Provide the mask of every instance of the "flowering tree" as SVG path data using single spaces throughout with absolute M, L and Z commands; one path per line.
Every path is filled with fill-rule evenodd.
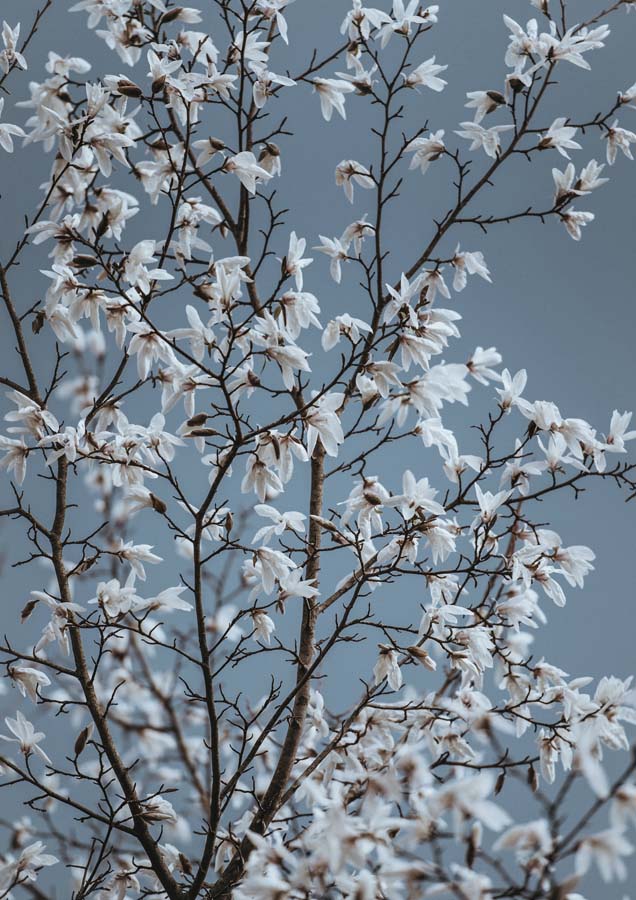
M 581 207 L 607 179 L 598 160 L 568 161 L 583 137 L 611 167 L 636 139 L 620 122 L 636 97 L 635 84 L 586 121 L 544 117 L 544 97 L 558 95 L 558 70 L 583 67 L 608 41 L 610 16 L 630 10 L 633 0 L 618 0 L 586 21 L 570 20 L 566 0 L 532 0 L 535 16 L 525 27 L 504 16 L 509 35 L 501 84 L 466 94 L 472 118 L 448 136 L 408 112 L 445 88 L 444 69 L 430 52 L 439 7 L 398 0 L 382 11 L 353 2 L 332 45 L 313 53 L 302 72 L 287 71 L 286 45 L 302 27 L 303 4 L 284 0 L 212 0 L 201 11 L 156 0 L 81 0 L 73 7 L 114 53 L 111 73 L 98 74 L 85 59 L 49 53 L 44 76 L 28 47 L 52 4 L 49 0 L 27 26 L 3 24 L 0 85 L 19 96 L 21 69 L 33 73 L 28 98 L 2 110 L 0 146 L 11 153 L 16 139 L 41 144 L 50 161 L 40 204 L 28 217 L 0 271 L 5 323 L 17 354 L 5 367 L 5 433 L 0 436 L 7 501 L 1 511 L 25 551 L 34 590 L 0 645 L 5 672 L 15 685 L 2 739 L 2 785 L 17 791 L 30 816 L 15 822 L 0 870 L 0 899 L 14 896 L 90 898 L 415 898 L 443 894 L 463 900 L 581 898 L 594 863 L 605 880 L 625 877 L 629 821 L 636 818 L 636 754 L 616 766 L 603 753 L 631 749 L 624 725 L 636 723 L 636 698 L 627 680 L 574 678 L 529 646 L 550 602 L 562 607 L 592 568 L 593 550 L 568 544 L 545 523 L 553 495 L 573 500 L 590 480 L 613 482 L 630 496 L 636 488 L 635 466 L 624 461 L 631 414 L 614 411 L 605 432 L 545 401 L 525 398 L 526 372 L 506 369 L 493 346 L 451 362 L 459 318 L 452 299 L 474 276 L 491 282 L 486 260 L 472 242 L 479 230 L 534 217 L 563 227 L 575 241 L 595 216 Z M 374 117 L 365 158 L 337 163 L 335 184 L 368 210 L 313 247 L 330 261 L 334 299 L 313 295 L 306 242 L 275 195 L 287 155 L 303 151 L 285 116 L 285 97 L 303 91 L 326 121 L 370 106 Z M 438 177 L 454 183 L 454 205 L 422 228 L 422 247 L 408 260 L 385 218 L 408 183 Z M 518 154 L 547 171 L 544 194 L 500 217 L 477 209 L 484 190 Z M 480 453 L 466 453 L 444 419 L 447 406 L 480 395 L 490 409 L 479 428 Z M 40 243 L 50 252 L 40 298 L 29 309 L 11 288 L 15 270 Z M 407 583 L 412 602 L 397 595 L 396 581 Z M 394 467 L 409 452 L 418 465 Z

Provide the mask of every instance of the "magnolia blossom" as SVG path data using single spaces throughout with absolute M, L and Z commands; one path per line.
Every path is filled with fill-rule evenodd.
M 268 543 L 274 536 L 282 534 L 285 530 L 289 530 L 297 532 L 305 532 L 305 527 L 304 522 L 305 518 L 304 514 L 294 511 L 284 513 L 280 513 L 274 508 L 266 504 L 257 504 L 254 508 L 255 512 L 260 516 L 270 519 L 274 523 L 270 526 L 264 526 L 257 531 L 252 540 L 252 543 Z
M 350 202 L 353 203 L 354 197 L 354 182 L 360 186 L 367 189 L 374 189 L 375 183 L 367 168 L 354 160 L 344 160 L 336 167 L 335 174 L 336 184 L 343 187 L 346 195 Z
M 164 797 L 157 796 L 145 801 L 142 805 L 142 816 L 148 823 L 165 822 L 173 825 L 177 823 L 177 816 L 171 803 Z
M 317 78 L 313 82 L 314 89 L 318 94 L 320 99 L 321 109 L 323 117 L 326 121 L 330 121 L 334 110 L 338 112 L 343 119 L 346 119 L 345 102 L 345 95 L 354 91 L 354 86 L 350 83 L 341 79 Z
M 380 26 L 379 33 L 381 40 L 381 46 L 385 47 L 393 34 L 398 34 L 409 36 L 414 26 L 426 24 L 430 19 L 433 23 L 437 21 L 435 14 L 438 9 L 437 5 L 424 11 L 426 15 L 421 15 L 418 0 L 410 0 L 406 6 L 402 0 L 393 0 L 392 16 L 389 22 Z
M 6 76 L 15 65 L 24 71 L 28 68 L 26 60 L 23 54 L 19 49 L 19 42 L 21 26 L 18 22 L 15 27 L 11 27 L 6 21 L 3 21 L 2 30 L 2 36 L 3 48 L 0 52 L 0 67 Z
M 636 133 L 626 129 L 618 127 L 618 119 L 615 119 L 612 125 L 607 131 L 605 135 L 607 142 L 607 162 L 612 166 L 616 159 L 619 148 L 627 158 L 632 160 L 631 144 L 636 142 Z
M 312 454 L 318 438 L 329 456 L 338 456 L 338 445 L 344 442 L 344 433 L 337 413 L 343 401 L 343 395 L 336 393 L 330 393 L 320 398 L 306 419 L 308 426 L 307 447 L 308 453 Z
M 29 756 L 33 752 L 37 753 L 46 764 L 52 765 L 51 760 L 39 745 L 46 736 L 43 732 L 36 732 L 34 726 L 24 716 L 20 710 L 17 710 L 15 719 L 7 717 L 5 719 L 6 726 L 13 735 L 13 737 L 8 737 L 0 734 L 0 739 L 9 742 L 18 743 L 21 751 L 25 756 Z
M 297 237 L 296 232 L 292 231 L 290 235 L 288 252 L 281 262 L 284 268 L 286 275 L 294 277 L 297 291 L 302 291 L 303 287 L 303 269 L 310 265 L 313 259 L 304 257 L 304 253 L 306 248 L 306 239 Z
M 447 83 L 446 81 L 438 77 L 438 73 L 445 71 L 448 67 L 444 65 L 439 65 L 435 63 L 435 57 L 432 58 L 420 64 L 414 69 L 404 76 L 404 81 L 406 86 L 412 88 L 416 88 L 420 86 L 425 86 L 437 92 L 442 91 Z
M 481 122 L 485 116 L 491 113 L 506 103 L 505 96 L 499 92 L 490 90 L 491 91 L 476 91 L 467 93 L 468 101 L 464 106 L 475 109 L 474 120 L 477 123 Z
M 358 342 L 362 334 L 370 332 L 371 328 L 367 323 L 346 313 L 337 317 L 327 324 L 322 337 L 322 346 L 324 350 L 329 350 L 336 346 L 343 335 L 349 338 L 353 344 Z
M 29 696 L 33 702 L 37 702 L 39 689 L 52 684 L 46 673 L 31 667 L 21 666 L 15 666 L 8 671 L 10 675 L 23 697 Z
M 564 117 L 559 117 L 553 121 L 549 128 L 540 138 L 538 145 L 539 149 L 543 150 L 552 148 L 557 150 L 563 157 L 570 159 L 566 149 L 581 149 L 581 145 L 572 139 L 577 131 L 576 127 L 567 126 L 567 119 Z
M 493 126 L 487 129 L 475 122 L 462 122 L 461 125 L 463 130 L 455 132 L 460 136 L 471 141 L 470 150 L 482 148 L 487 155 L 492 158 L 496 158 L 500 152 L 500 134 L 513 130 L 514 126 L 510 125 L 499 125 Z
M 251 614 L 252 621 L 254 628 L 253 636 L 255 640 L 260 640 L 269 645 L 271 642 L 271 636 L 275 629 L 275 623 L 263 610 L 254 610 Z
M 259 109 L 264 107 L 269 97 L 273 96 L 277 86 L 291 87 L 297 83 L 294 80 L 285 76 L 276 74 L 255 64 L 254 68 L 257 75 L 253 88 L 254 103 Z
M 22 137 L 26 137 L 24 130 L 19 126 L 3 122 L 0 122 L 0 146 L 9 153 L 13 152 L 14 147 L 13 140 L 14 136 Z M 4 98 L 0 98 L 0 115 L 2 114 L 5 102 Z
M 582 228 L 589 224 L 595 217 L 593 213 L 580 211 L 571 210 L 561 215 L 562 221 L 571 237 L 575 240 L 580 240 L 582 235 Z
M 341 263 L 349 258 L 348 253 L 348 243 L 344 237 L 331 239 L 320 234 L 321 245 L 313 247 L 326 255 L 330 258 L 330 274 L 334 281 L 339 284 L 342 278 L 342 272 Z
M 386 677 L 388 683 L 392 690 L 398 691 L 402 684 L 402 674 L 398 662 L 398 657 L 396 651 L 388 645 L 380 644 L 379 647 L 380 652 L 377 663 L 374 668 L 374 676 L 376 684 L 380 684 Z
M 107 582 L 100 582 L 97 587 L 97 595 L 88 603 L 98 605 L 110 617 L 114 618 L 129 611 L 136 605 L 138 598 L 134 588 L 135 574 L 132 570 L 124 586 L 118 579 L 112 579 Z
M 11 860 L 0 866 L 0 887 L 4 890 L 10 890 L 13 886 L 31 882 L 36 882 L 39 870 L 45 867 L 56 865 L 59 861 L 57 857 L 44 852 L 45 844 L 40 840 L 24 848 L 16 859 Z
M 259 182 L 268 182 L 272 177 L 271 173 L 259 165 L 253 153 L 249 151 L 242 151 L 234 156 L 230 157 L 225 161 L 224 166 L 225 171 L 230 172 L 236 175 L 242 185 L 253 195 L 256 191 L 256 187 Z
M 431 134 L 426 138 L 416 138 L 407 145 L 406 151 L 414 154 L 411 160 L 410 167 L 412 169 L 419 167 L 423 175 L 426 172 L 431 162 L 437 160 L 445 151 L 445 145 L 443 141 L 444 134 L 444 130 L 440 130 Z

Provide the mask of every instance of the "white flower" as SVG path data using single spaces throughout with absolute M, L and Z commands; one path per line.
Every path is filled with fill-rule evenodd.
M 178 821 L 177 815 L 172 805 L 169 801 L 162 797 L 156 796 L 145 801 L 141 804 L 143 818 L 151 824 L 165 822 L 170 825 L 177 825 Z
M 125 259 L 124 276 L 128 283 L 138 288 L 146 294 L 150 291 L 151 281 L 160 280 L 172 280 L 173 276 L 162 268 L 154 268 L 148 269 L 147 266 L 155 263 L 156 244 L 155 240 L 143 240 L 136 244 L 131 250 Z
M 342 160 L 336 168 L 335 175 L 336 185 L 343 187 L 346 195 L 350 202 L 353 203 L 354 195 L 354 181 L 363 188 L 372 189 L 375 187 L 375 182 L 367 168 L 355 160 Z
M 636 98 L 636 83 L 635 83 L 624 91 L 619 93 L 619 99 L 622 104 L 631 104 Z
M 530 860 L 540 863 L 545 860 L 552 849 L 553 843 L 548 823 L 545 818 L 510 827 L 497 841 L 494 846 L 495 850 L 508 849 L 515 851 L 520 864 L 524 865 Z
M 505 59 L 506 65 L 514 69 L 516 73 L 521 73 L 531 56 L 537 55 L 542 56 L 544 51 L 538 36 L 537 20 L 533 19 L 528 22 L 525 31 L 515 20 L 504 14 L 504 22 L 511 32 Z
M 0 123 L 0 146 L 6 151 L 10 153 L 13 151 L 13 136 L 26 137 L 24 130 L 21 127 L 7 123 Z M 4 98 L 0 98 L 0 115 L 2 114 L 4 103 Z
M 578 186 L 579 190 L 583 193 L 587 193 L 592 191 L 606 183 L 609 179 L 599 177 L 604 168 L 604 165 L 599 165 L 594 158 L 581 170 Z
M 447 84 L 446 81 L 438 77 L 438 73 L 445 71 L 448 67 L 444 65 L 435 64 L 435 58 L 434 56 L 419 65 L 407 74 L 403 75 L 404 81 L 406 86 L 412 88 L 416 88 L 420 86 L 425 86 L 437 92 L 441 92 Z
M 277 85 L 288 87 L 293 86 L 297 83 L 291 78 L 274 73 L 263 67 L 254 67 L 257 76 L 253 84 L 253 97 L 255 106 L 259 109 L 263 108 L 269 98 L 274 95 L 274 91 Z
M 248 458 L 246 465 L 246 472 L 241 485 L 241 489 L 242 493 L 246 493 L 251 490 L 255 492 L 261 501 L 272 499 L 282 493 L 283 489 L 283 483 L 277 474 L 255 454 L 251 454 Z
M 166 612 L 179 611 L 189 611 L 193 609 L 192 605 L 185 600 L 181 598 L 181 594 L 188 589 L 183 584 L 165 589 L 155 596 L 147 599 L 141 600 L 135 604 L 135 610 L 145 610 Z
M 237 154 L 226 159 L 224 166 L 225 171 L 235 174 L 241 183 L 251 194 L 255 194 L 258 182 L 268 182 L 272 177 L 271 173 L 259 165 L 254 154 L 250 151 L 242 151 Z
M 373 531 L 382 532 L 382 512 L 384 504 L 389 503 L 391 499 L 389 493 L 376 476 L 365 476 L 356 482 L 347 499 L 344 503 L 346 511 L 342 519 L 342 525 L 347 525 L 353 513 L 357 513 L 357 526 L 367 539 L 370 539 Z
M 296 290 L 300 292 L 303 288 L 303 270 L 313 262 L 313 258 L 305 258 L 303 255 L 306 248 L 306 239 L 297 237 L 296 232 L 292 231 L 290 235 L 289 246 L 286 256 L 280 261 L 284 272 L 286 276 L 294 277 L 296 285 Z
M 473 776 L 469 776 L 454 783 L 440 787 L 437 795 L 430 798 L 434 809 L 437 805 L 441 810 L 452 809 L 457 811 L 463 817 L 477 819 L 490 829 L 494 831 L 499 831 L 511 823 L 510 816 L 502 809 L 487 798 L 491 795 L 494 787 L 494 779 L 488 771 Z
M 556 31 L 556 22 L 550 21 L 550 33 L 545 33 L 541 35 L 546 57 L 552 62 L 566 61 L 584 69 L 590 69 L 590 65 L 584 58 L 582 54 L 591 50 L 600 48 L 604 46 L 604 40 L 609 34 L 609 27 L 605 24 L 591 30 L 586 27 L 573 26 L 564 33 L 562 37 L 558 37 Z
M 8 737 L 0 734 L 0 739 L 10 742 L 15 742 L 19 744 L 21 752 L 26 756 L 30 755 L 33 752 L 37 753 L 47 764 L 52 765 L 51 761 L 39 744 L 45 737 L 44 733 L 35 731 L 34 726 L 26 719 L 22 713 L 18 710 L 15 719 L 5 718 L 5 724 L 15 737 Z
M 142 485 L 131 485 L 126 488 L 124 497 L 124 501 L 128 515 L 134 515 L 144 509 L 152 509 L 160 511 L 162 502 L 149 489 Z
M 175 227 L 179 229 L 179 235 L 178 246 L 185 259 L 192 259 L 192 249 L 196 247 L 203 250 L 209 249 L 209 245 L 198 236 L 198 230 L 202 222 L 214 226 L 223 221 L 222 216 L 212 207 L 201 202 L 200 197 L 190 197 L 182 201 L 178 209 Z
M 250 613 L 254 629 L 252 636 L 254 640 L 261 640 L 268 645 L 271 643 L 271 636 L 275 630 L 275 625 L 272 619 L 262 610 L 254 610 Z
M 106 582 L 100 582 L 97 587 L 97 595 L 88 602 L 92 605 L 97 605 L 102 608 L 108 617 L 114 619 L 121 615 L 129 612 L 135 607 L 139 599 L 135 591 L 135 573 L 133 569 L 128 577 L 126 582 L 123 586 L 118 579 L 114 578 Z
M 482 491 L 480 484 L 475 484 L 475 491 L 480 509 L 481 513 L 481 521 L 486 524 L 491 524 L 495 518 L 497 509 L 509 499 L 511 491 L 503 491 L 493 494 L 489 491 Z
M 222 151 L 224 147 L 224 143 L 219 140 L 211 138 L 206 138 L 197 140 L 192 143 L 192 148 L 197 151 L 197 156 L 194 164 L 199 168 L 204 166 L 218 153 Z
M 45 846 L 42 841 L 37 841 L 22 850 L 17 860 L 11 860 L 0 867 L 0 889 L 9 889 L 14 886 L 37 880 L 37 874 L 41 868 L 57 864 L 59 860 L 53 855 L 44 853 Z
M 395 649 L 386 644 L 379 644 L 378 647 L 380 652 L 375 666 L 373 672 L 376 686 L 386 678 L 390 688 L 395 691 L 399 690 L 402 684 L 402 673 L 398 663 L 398 655 Z
M 153 545 L 145 544 L 134 545 L 132 541 L 125 543 L 120 539 L 113 551 L 119 558 L 126 561 L 130 564 L 132 573 L 137 577 L 143 580 L 147 579 L 143 563 L 157 564 L 163 561 L 161 557 L 151 552 Z
M 334 109 L 340 114 L 343 119 L 346 119 L 345 102 L 345 95 L 354 91 L 354 85 L 341 79 L 315 78 L 313 81 L 314 90 L 318 93 L 320 99 L 322 115 L 326 121 L 330 121 Z
M 439 7 L 433 6 L 425 10 L 421 9 L 420 0 L 409 0 L 408 5 L 404 6 L 404 0 L 393 0 L 392 18 L 387 24 L 383 24 L 378 31 L 381 39 L 381 48 L 385 48 L 394 33 L 405 36 L 410 36 L 413 27 L 437 22 L 436 13 Z
M 432 270 L 424 269 L 419 280 L 420 289 L 426 289 L 426 298 L 429 303 L 433 305 L 438 292 L 446 299 L 450 299 L 450 292 L 445 282 L 441 269 L 437 268 Z
M 317 298 L 311 293 L 302 291 L 288 291 L 279 298 L 287 333 L 293 340 L 298 338 L 302 330 L 308 328 L 312 325 L 321 328 L 320 322 L 316 316 L 321 313 Z
M 342 35 L 347 34 L 352 41 L 358 40 L 360 33 L 366 41 L 370 38 L 372 29 L 380 29 L 382 25 L 391 23 L 391 17 L 386 13 L 374 8 L 367 8 L 362 6 L 362 0 L 353 0 L 352 8 L 347 13 L 341 25 L 340 31 Z
M 566 149 L 581 149 L 581 145 L 574 141 L 573 138 L 578 128 L 566 125 L 567 119 L 564 117 L 559 117 L 553 121 L 547 132 L 539 137 L 538 146 L 540 150 L 551 149 L 556 149 L 563 156 L 570 159 Z
M 629 855 L 634 851 L 634 847 L 627 840 L 622 831 L 616 828 L 612 828 L 584 837 L 579 843 L 575 858 L 575 866 L 577 874 L 581 875 L 586 872 L 593 861 L 596 863 L 602 878 L 606 882 L 612 881 L 615 877 L 623 881 L 627 876 L 627 869 L 621 857 Z
M 256 6 L 265 18 L 269 20 L 275 19 L 279 34 L 286 44 L 289 44 L 288 37 L 287 23 L 282 12 L 282 11 L 295 0 L 257 0 Z
M 577 188 L 576 170 L 573 163 L 569 163 L 564 172 L 554 168 L 552 170 L 553 179 L 555 184 L 555 206 L 564 202 L 584 193 L 585 192 Z
M 264 347 L 264 352 L 267 357 L 276 361 L 281 369 L 284 384 L 289 391 L 293 388 L 297 371 L 312 371 L 307 361 L 308 354 L 290 340 L 273 316 L 268 311 L 264 311 L 262 315 L 255 320 L 255 325 L 249 335 L 255 343 Z
M 182 340 L 186 339 L 190 341 L 190 347 L 192 354 L 198 362 L 202 362 L 206 354 L 211 354 L 216 345 L 216 337 L 212 328 L 203 323 L 198 312 L 192 305 L 188 304 L 185 308 L 186 317 L 190 327 L 175 329 L 169 335 L 176 340 Z
M 460 136 L 471 141 L 470 149 L 473 150 L 481 147 L 489 157 L 496 158 L 500 152 L 500 135 L 514 129 L 514 125 L 503 125 L 493 126 L 487 130 L 475 122 L 462 122 L 460 124 L 463 130 L 454 132 Z
M 259 39 L 262 32 L 258 30 L 254 30 L 247 33 L 243 31 L 238 31 L 235 36 L 229 52 L 229 58 L 233 63 L 241 64 L 246 61 L 260 65 L 266 65 L 268 60 L 267 49 L 269 46 L 270 41 L 263 41 Z
M 230 98 L 230 91 L 235 88 L 235 82 L 239 76 L 236 74 L 226 72 L 220 73 L 215 64 L 210 64 L 208 68 L 208 73 L 204 80 L 205 86 L 217 94 L 224 100 L 228 101 Z
M 437 160 L 445 151 L 445 145 L 443 141 L 444 131 L 443 129 L 433 133 L 430 133 L 428 137 L 420 137 L 410 141 L 406 148 L 406 152 L 414 153 L 409 166 L 410 169 L 420 168 L 423 175 L 426 172 L 431 162 Z
M 319 593 L 318 589 L 313 585 L 313 579 L 307 580 L 303 580 L 302 570 L 297 568 L 291 571 L 284 577 L 280 581 L 280 588 L 277 600 L 281 603 L 290 598 L 300 597 L 310 599 L 316 597 Z
M 520 369 L 513 377 L 506 367 L 501 374 L 501 379 L 502 387 L 496 389 L 500 399 L 500 404 L 504 410 L 509 411 L 521 396 L 525 388 L 527 381 L 527 374 L 525 369 Z
M 263 589 L 266 594 L 271 594 L 277 582 L 284 580 L 292 569 L 296 568 L 295 563 L 279 551 L 266 547 L 261 547 L 256 551 L 255 555 L 257 570 Z
M 328 351 L 338 344 L 342 335 L 350 339 L 354 345 L 360 340 L 362 333 L 367 333 L 371 331 L 371 327 L 361 319 L 355 318 L 346 313 L 330 321 L 327 325 L 323 333 L 321 342 L 324 350 Z
M 0 461 L 0 468 L 5 468 L 9 472 L 13 472 L 18 485 L 23 484 L 26 474 L 26 468 L 29 449 L 23 438 L 17 439 L 8 438 L 0 434 L 0 450 L 5 454 Z
M 624 830 L 630 821 L 636 824 L 636 785 L 628 782 L 623 784 L 613 793 L 610 811 L 610 821 L 612 826 L 620 830 Z
M 135 576 L 144 581 L 146 580 L 146 571 L 143 564 L 148 563 L 155 565 L 163 561 L 163 559 L 155 553 L 152 553 L 152 544 L 135 544 L 131 541 L 123 542 L 120 538 L 113 551 L 120 559 L 125 560 L 130 563 L 130 567 Z
M 458 245 L 451 263 L 455 270 L 453 281 L 453 289 L 458 292 L 462 290 L 466 287 L 468 275 L 477 275 L 489 283 L 491 282 L 490 274 L 483 255 L 482 251 L 461 251 Z
M 334 457 L 338 455 L 338 446 L 344 442 L 344 434 L 338 413 L 344 398 L 341 393 L 327 393 L 311 406 L 305 417 L 308 428 L 307 441 L 307 451 L 311 456 L 319 437 L 326 453 L 330 456 Z
M 452 877 L 450 883 L 454 891 L 467 900 L 490 900 L 493 896 L 491 879 L 485 874 L 477 872 L 453 862 L 450 867 Z M 449 890 L 449 882 L 433 883 L 430 889 L 431 894 L 441 891 L 445 893 Z
M 104 884 L 108 892 L 105 896 L 109 900 L 123 900 L 130 895 L 128 893 L 129 890 L 137 892 L 141 890 L 141 884 L 135 874 L 131 871 L 117 871 L 110 880 Z
M 348 246 L 350 242 L 353 242 L 355 255 L 359 258 L 362 250 L 362 243 L 365 238 L 375 234 L 375 227 L 370 223 L 366 221 L 366 213 L 362 218 L 348 225 L 341 237 L 344 246 Z
M 40 688 L 51 684 L 50 680 L 45 673 L 37 669 L 30 667 L 14 665 L 9 667 L 8 672 L 12 680 L 17 686 L 23 697 L 29 696 L 33 702 L 38 702 L 38 692 Z
M 467 363 L 467 367 L 470 373 L 475 380 L 482 384 L 487 384 L 489 380 L 499 381 L 501 376 L 492 367 L 501 363 L 502 358 L 498 351 L 493 347 L 487 348 L 477 347 Z
M 498 91 L 476 91 L 467 93 L 468 102 L 464 106 L 475 109 L 474 122 L 479 124 L 484 118 L 484 117 L 497 109 L 506 103 L 505 96 Z
M 331 261 L 330 266 L 330 273 L 334 281 L 339 284 L 341 280 L 341 262 L 348 260 L 348 246 L 343 237 L 331 239 L 319 234 L 321 245 L 313 248 L 330 257 Z
M 272 537 L 283 534 L 284 531 L 289 530 L 299 533 L 305 533 L 305 515 L 296 511 L 292 511 L 284 513 L 280 513 L 275 508 L 265 504 L 257 504 L 253 509 L 258 515 L 271 520 L 274 524 L 262 527 L 257 531 L 252 539 L 252 543 L 260 543 L 268 544 Z
M 613 452 L 622 453 L 626 452 L 625 441 L 630 441 L 636 439 L 636 430 L 627 431 L 632 418 L 632 412 L 619 413 L 618 410 L 614 410 L 611 419 L 609 432 L 605 440 L 606 446 L 612 449 Z
M 619 148 L 628 159 L 633 160 L 630 144 L 636 142 L 636 133 L 619 127 L 617 118 L 612 125 L 603 136 L 607 141 L 607 161 L 610 165 L 614 164 Z
M 18 45 L 20 33 L 20 23 L 17 23 L 15 27 L 11 28 L 6 21 L 3 21 L 2 30 L 2 37 L 4 48 L 0 53 L 0 67 L 6 76 L 12 67 L 16 66 L 23 70 L 28 68 L 24 55 L 18 49 Z
M 147 323 L 143 321 L 130 323 L 126 329 L 133 334 L 128 349 L 130 355 L 137 355 L 137 366 L 140 379 L 145 380 L 148 376 L 154 362 L 160 359 L 170 364 L 174 361 L 174 355 L 170 345 L 163 335 Z
M 45 627 L 34 652 L 36 656 L 44 646 L 54 641 L 58 642 L 63 652 L 68 655 L 70 651 L 70 642 L 68 632 L 69 622 L 73 620 L 73 614 L 85 612 L 82 606 L 74 603 L 63 603 L 43 591 L 31 591 L 32 600 L 41 601 L 47 605 L 51 614 L 50 622 Z
M 434 516 L 443 515 L 445 510 L 443 506 L 434 500 L 437 491 L 429 484 L 428 478 L 416 479 L 411 470 L 406 470 L 403 475 L 403 493 L 391 498 L 390 505 L 397 506 L 404 517 L 408 522 L 418 512 L 427 513 Z
M 577 241 L 582 237 L 582 228 L 595 219 L 594 213 L 582 211 L 570 210 L 560 214 L 561 219 L 566 229 L 572 238 Z

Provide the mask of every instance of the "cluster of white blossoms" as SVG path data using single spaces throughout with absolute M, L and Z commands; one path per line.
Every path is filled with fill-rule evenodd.
M 12 84 L 12 122 L 28 109 L 23 125 L 0 124 L 0 147 L 39 144 L 51 160 L 39 204 L 16 229 L 13 254 L 0 262 L 0 292 L 18 362 L 6 375 L 0 464 L 8 477 L 1 516 L 11 520 L 33 589 L 0 642 L 1 659 L 12 684 L 0 756 L 0 784 L 17 785 L 30 816 L 16 821 L 0 863 L 0 898 L 46 895 L 50 865 L 63 895 L 99 900 L 336 898 L 396 900 L 445 895 L 472 900 L 582 900 L 593 866 L 605 881 L 626 878 L 636 812 L 636 754 L 619 772 L 609 751 L 631 751 L 636 702 L 630 679 L 575 677 L 542 656 L 537 632 L 593 570 L 594 551 L 561 538 L 545 519 L 553 494 L 577 494 L 589 480 L 609 480 L 633 495 L 636 477 L 627 457 L 632 413 L 615 411 L 597 426 L 527 394 L 526 369 L 507 368 L 495 346 L 456 351 L 460 319 L 453 297 L 492 275 L 482 252 L 456 235 L 464 222 L 487 226 L 531 216 L 562 223 L 575 240 L 594 216 L 577 205 L 608 180 L 595 158 L 580 166 L 568 156 L 601 137 L 610 167 L 636 140 L 619 118 L 636 102 L 636 85 L 619 93 L 607 112 L 582 121 L 542 118 L 544 95 L 558 96 L 558 80 L 569 65 L 581 68 L 612 39 L 605 18 L 634 4 L 621 0 L 584 22 L 569 23 L 566 0 L 531 0 L 541 17 L 522 26 L 505 15 L 509 38 L 500 85 L 466 94 L 474 119 L 458 123 L 459 146 L 428 124 L 407 135 L 411 101 L 433 121 L 451 69 L 419 51 L 441 10 L 412 0 L 376 10 L 355 0 L 329 47 L 292 78 L 286 67 L 286 45 L 303 30 L 303 0 L 223 0 L 205 11 L 158 0 L 81 0 L 72 7 L 115 55 L 113 73 L 97 74 L 87 59 L 49 52 L 44 75 L 30 57 L 28 99 Z M 325 119 L 374 116 L 365 160 L 346 159 L 324 139 L 338 189 L 359 211 L 332 236 L 300 235 L 276 196 L 287 154 L 303 153 L 284 114 L 287 91 L 305 92 Z M 455 206 L 431 222 L 426 245 L 410 260 L 385 219 L 404 179 L 413 182 L 447 160 Z M 481 191 L 516 154 L 553 173 L 544 205 L 496 216 L 474 213 Z M 30 30 L 3 23 L 0 80 L 18 78 L 46 4 Z M 474 392 L 491 405 L 476 442 L 448 425 L 447 406 L 467 406 Z M 42 266 L 41 296 L 28 310 L 13 288 L 19 262 L 31 252 Z

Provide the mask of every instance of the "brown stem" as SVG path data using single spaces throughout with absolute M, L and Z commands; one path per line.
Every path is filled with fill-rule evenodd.
M 260 808 L 249 827 L 252 832 L 263 835 L 278 810 L 296 760 L 310 698 L 311 681 L 306 674 L 311 665 L 315 649 L 315 630 L 317 615 L 317 603 L 312 597 L 304 601 L 299 643 L 296 677 L 298 688 L 277 765 L 267 790 L 260 804 Z M 242 874 L 245 864 L 254 846 L 247 836 L 242 842 L 239 849 L 210 893 L 211 898 L 229 896 L 229 889 Z M 310 516 L 320 516 L 322 512 L 324 485 L 324 449 L 319 441 L 312 456 L 311 469 Z M 317 584 L 320 566 L 321 525 L 311 517 L 309 529 L 309 554 L 306 565 L 306 578 Z
M 170 900 L 178 900 L 182 896 L 179 886 L 168 869 L 159 849 L 157 842 L 151 833 L 143 816 L 143 808 L 134 783 L 120 755 L 110 730 L 105 713 L 95 691 L 94 682 L 89 671 L 79 628 L 71 620 L 69 626 L 71 646 L 76 668 L 75 674 L 81 686 L 87 706 L 108 759 L 119 784 L 132 816 L 134 833 L 143 848 L 156 875 Z M 63 545 L 62 536 L 65 524 L 68 465 L 63 456 L 59 461 L 56 482 L 56 506 L 54 522 L 50 532 L 51 556 L 62 603 L 70 603 L 72 599 L 67 575 L 63 559 Z
M 35 374 L 27 348 L 24 336 L 21 322 L 11 296 L 6 276 L 5 268 L 0 265 L 0 285 L 4 302 L 11 319 L 18 346 L 18 350 L 29 385 L 29 396 L 36 402 L 41 405 L 41 399 L 38 388 Z

